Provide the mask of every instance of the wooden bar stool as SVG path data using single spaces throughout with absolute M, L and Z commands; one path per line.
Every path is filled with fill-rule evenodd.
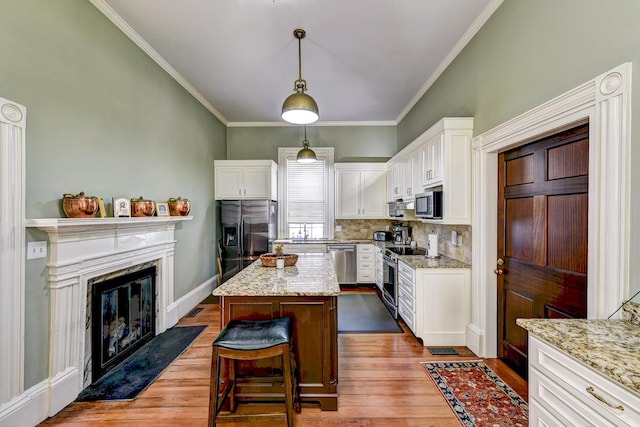
M 237 408 L 236 389 L 237 382 L 283 382 L 287 424 L 290 427 L 294 425 L 293 414 L 294 406 L 297 413 L 301 411 L 293 344 L 293 322 L 291 318 L 286 317 L 270 320 L 255 321 L 243 320 L 232 320 L 224 327 L 212 344 L 213 348 L 211 371 L 211 378 L 209 408 L 209 426 L 216 426 L 217 418 L 232 418 L 236 421 L 248 421 L 253 418 L 269 416 L 274 414 L 234 414 Z M 248 377 L 236 378 L 238 360 L 256 360 L 276 357 L 281 355 L 282 361 L 282 375 L 263 377 Z M 220 414 L 221 407 L 229 396 L 229 414 Z M 227 368 L 224 377 L 220 376 L 222 359 L 228 359 Z M 224 382 L 224 388 L 220 394 L 220 383 Z

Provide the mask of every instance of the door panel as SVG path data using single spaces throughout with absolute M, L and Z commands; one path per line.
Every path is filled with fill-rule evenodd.
M 498 257 L 505 262 L 498 270 L 498 353 L 500 358 L 510 365 L 525 378 L 527 373 L 527 332 L 515 324 L 516 318 L 581 318 L 586 316 L 588 197 L 588 125 L 585 124 L 509 151 L 499 154 L 498 222 Z

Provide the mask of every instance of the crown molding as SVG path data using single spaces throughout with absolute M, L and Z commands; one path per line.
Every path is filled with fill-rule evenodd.
M 359 126 L 396 126 L 398 122 L 392 121 L 319 121 L 306 126 L 311 127 L 336 127 Z M 277 122 L 228 122 L 226 127 L 299 127 L 304 125 L 296 125 L 282 121 Z
M 396 123 L 400 123 L 406 115 L 417 103 L 428 90 L 442 74 L 475 35 L 483 26 L 503 2 L 503 0 L 492 0 L 485 8 L 445 58 L 431 75 L 422 87 L 411 100 L 396 119 Z
M 227 119 L 211 104 L 178 72 L 129 25 L 103 0 L 88 0 L 102 13 L 141 49 L 159 65 L 163 69 L 220 121 L 225 125 L 229 125 Z

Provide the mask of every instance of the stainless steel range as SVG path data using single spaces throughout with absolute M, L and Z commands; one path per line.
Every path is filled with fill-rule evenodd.
M 426 255 L 426 250 L 422 248 L 412 248 L 408 246 L 391 246 L 385 248 L 383 255 L 383 264 L 384 268 L 383 275 L 384 278 L 382 299 L 385 305 L 396 320 L 398 317 L 398 260 L 401 255 Z

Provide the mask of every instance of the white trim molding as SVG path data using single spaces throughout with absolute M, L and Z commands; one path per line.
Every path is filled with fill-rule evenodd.
M 48 415 L 52 416 L 74 400 L 84 387 L 87 304 L 88 282 L 93 278 L 153 261 L 156 265 L 156 335 L 178 322 L 178 316 L 170 311 L 173 306 L 176 311 L 180 308 L 174 301 L 174 275 L 175 225 L 192 217 L 170 217 L 65 219 L 51 218 L 26 220 L 26 227 L 35 227 L 48 233 L 50 250 L 48 265 L 48 277 L 50 300 L 50 322 L 48 396 Z
M 587 318 L 606 318 L 621 304 L 629 285 L 630 160 L 631 63 L 625 63 L 564 94 L 478 136 L 473 139 L 473 193 L 474 215 L 472 225 L 472 291 L 473 297 L 472 322 L 467 328 L 467 346 L 480 357 L 497 357 L 497 281 L 494 273 L 497 251 L 497 193 L 498 153 L 588 120 L 589 124 L 589 209 L 587 300 Z
M 25 206 L 25 145 L 26 107 L 0 97 L 0 326 L 0 376 L 2 384 L 0 388 L 0 411 L 14 400 L 19 399 L 24 387 L 24 265 L 25 253 L 24 246 L 25 234 L 23 225 Z

